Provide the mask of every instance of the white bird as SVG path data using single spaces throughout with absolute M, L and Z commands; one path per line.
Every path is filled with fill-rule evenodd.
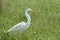
M 30 26 L 31 19 L 28 13 L 30 11 L 32 11 L 32 9 L 28 8 L 27 10 L 26 8 L 25 15 L 27 19 L 27 20 L 26 24 L 25 22 L 21 22 L 15 25 L 11 28 L 8 30 L 6 31 L 9 32 L 17 30 L 21 30 L 19 31 L 21 32 L 26 29 Z

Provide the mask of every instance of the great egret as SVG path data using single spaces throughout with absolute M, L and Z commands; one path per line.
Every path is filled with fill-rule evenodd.
M 27 19 L 27 23 L 23 22 L 21 22 L 15 25 L 6 32 L 10 32 L 16 30 L 20 30 L 20 32 L 21 32 L 26 29 L 30 26 L 30 23 L 31 19 L 28 13 L 29 11 L 33 11 L 31 10 L 33 9 L 30 8 L 26 9 L 25 14 L 25 15 Z

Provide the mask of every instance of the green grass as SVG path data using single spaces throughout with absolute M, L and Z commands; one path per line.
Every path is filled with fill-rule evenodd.
M 60 40 L 60 0 L 1 0 L 0 3 L 0 40 Z M 16 31 L 16 34 L 13 33 L 15 32 L 11 32 L 7 34 L 6 34 L 2 31 L 6 31 L 14 25 L 22 21 L 26 21 L 25 22 L 27 21 L 24 15 L 25 9 L 27 8 L 32 8 L 34 12 L 35 13 L 30 13 L 31 19 L 31 24 L 29 28 L 22 33 L 20 33 Z

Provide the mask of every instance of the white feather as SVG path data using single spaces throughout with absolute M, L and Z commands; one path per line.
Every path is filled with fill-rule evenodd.
M 21 22 L 15 25 L 11 28 L 8 30 L 6 31 L 9 32 L 17 30 L 21 30 L 20 31 L 27 29 L 30 25 L 31 18 L 30 17 L 28 13 L 30 11 L 32 11 L 32 9 L 28 8 L 27 10 L 26 8 L 25 15 L 27 19 L 27 23 L 23 22 Z

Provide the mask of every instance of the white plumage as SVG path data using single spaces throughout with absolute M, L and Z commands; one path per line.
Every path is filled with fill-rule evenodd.
M 26 8 L 25 15 L 27 19 L 27 23 L 23 22 L 21 22 L 15 25 L 6 32 L 10 32 L 16 30 L 20 30 L 20 32 L 21 32 L 26 29 L 30 26 L 30 23 L 31 19 L 28 13 L 30 11 L 32 11 L 32 9 L 28 8 L 27 10 Z

